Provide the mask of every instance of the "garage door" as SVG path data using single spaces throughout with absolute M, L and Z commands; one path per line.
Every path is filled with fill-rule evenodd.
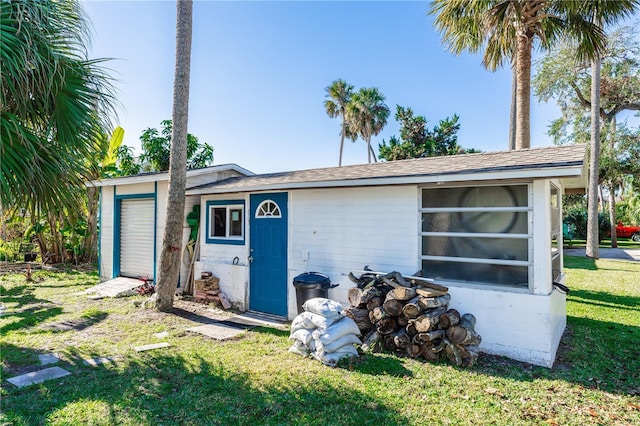
M 120 275 L 130 277 L 154 277 L 154 216 L 155 204 L 153 199 L 133 199 L 121 201 L 120 222 Z

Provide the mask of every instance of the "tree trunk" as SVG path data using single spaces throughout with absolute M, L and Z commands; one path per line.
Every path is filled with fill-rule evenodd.
M 615 190 L 616 184 L 613 178 L 609 186 L 609 213 L 611 229 L 611 248 L 617 248 L 617 239 L 616 224 L 617 222 L 615 208 L 616 203 L 615 196 Z M 617 136 L 617 121 L 615 115 L 612 115 L 610 122 L 610 134 L 609 141 L 610 155 L 615 157 L 615 143 Z
M 616 203 L 615 196 L 615 186 L 612 182 L 609 186 L 609 214 L 611 226 L 611 248 L 617 248 L 617 235 L 615 227 L 616 219 L 615 207 Z
M 510 110 L 509 133 L 509 150 L 516 150 L 516 124 L 517 110 L 516 106 L 517 92 L 517 77 L 516 58 L 514 57 L 512 65 L 512 77 L 511 100 Z
M 87 188 L 87 197 L 88 201 L 87 206 L 87 229 L 84 238 L 84 245 L 83 243 L 85 260 L 92 263 L 97 257 L 96 255 L 97 251 L 97 240 L 96 236 L 97 230 L 97 219 L 98 199 L 97 195 L 98 189 L 92 185 Z
M 344 144 L 346 125 L 346 120 L 344 114 L 344 110 L 342 110 L 342 123 L 341 138 L 340 145 L 339 162 L 339 166 L 341 166 L 342 165 L 342 161 Z
M 516 87 L 516 92 L 517 96 L 516 103 L 516 149 L 526 149 L 530 148 L 530 108 L 531 62 L 532 38 L 525 34 L 519 32 L 516 36 L 517 37 L 516 52 L 516 74 L 517 78 Z
M 156 308 L 161 311 L 169 311 L 173 306 L 173 300 L 178 282 L 182 249 L 181 247 L 183 232 L 186 178 L 188 111 L 192 29 L 192 0 L 177 0 L 176 33 L 176 58 L 173 99 L 171 151 L 169 175 L 169 184 L 165 224 L 160 262 L 159 275 L 156 289 L 157 295 Z
M 592 60 L 591 69 L 592 74 L 591 97 L 591 136 L 588 189 L 588 210 L 587 231 L 586 256 L 595 259 L 599 258 L 598 214 L 598 191 L 600 148 L 600 68 L 601 63 L 600 56 L 597 52 L 596 57 Z

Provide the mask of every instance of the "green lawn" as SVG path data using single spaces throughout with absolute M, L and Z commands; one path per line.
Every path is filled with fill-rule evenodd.
M 565 257 L 569 285 L 568 328 L 555 369 L 548 369 L 483 354 L 477 366 L 464 370 L 445 364 L 430 364 L 383 354 L 372 354 L 334 369 L 287 352 L 289 332 L 257 327 L 236 341 L 217 342 L 183 332 L 191 323 L 181 316 L 156 313 L 133 306 L 138 298 L 92 301 L 77 293 L 99 281 L 94 273 L 71 272 L 67 273 L 35 272 L 36 282 L 27 284 L 19 274 L 0 276 L 1 301 L 6 311 L 0 318 L 2 370 L 2 424 L 105 425 L 258 425 L 388 425 L 463 424 L 640 425 L 640 263 L 621 262 Z M 60 365 L 72 372 L 71 376 L 18 390 L 4 379 L 35 368 L 38 353 L 57 352 L 62 358 Z M 171 348 L 136 354 L 132 347 L 157 341 L 152 334 L 166 330 Z M 120 360 L 107 366 L 89 367 L 82 364 L 82 357 L 117 356 Z

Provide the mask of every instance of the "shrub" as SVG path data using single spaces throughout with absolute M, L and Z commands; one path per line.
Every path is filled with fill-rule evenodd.
M 564 223 L 574 226 L 574 238 L 581 239 L 586 239 L 587 233 L 588 214 L 586 209 L 574 209 L 567 212 Z M 599 212 L 598 217 L 599 241 L 609 237 L 611 232 L 611 227 L 608 215 Z

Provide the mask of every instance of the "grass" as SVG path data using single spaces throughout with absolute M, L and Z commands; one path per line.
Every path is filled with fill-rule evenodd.
M 622 262 L 565 257 L 570 293 L 568 300 L 568 327 L 554 370 L 482 354 L 478 365 L 464 370 L 445 364 L 430 364 L 383 354 L 371 354 L 333 369 L 289 353 L 288 332 L 257 327 L 238 340 L 219 342 L 183 332 L 192 323 L 181 315 L 163 314 L 135 307 L 133 302 L 141 297 L 92 301 L 77 293 L 99 281 L 94 273 L 36 271 L 36 282 L 27 284 L 20 274 L 0 276 L 1 301 L 6 311 L 0 318 L 2 379 L 36 368 L 38 353 L 55 352 L 62 358 L 61 366 L 74 373 L 67 377 L 20 389 L 2 381 L 2 423 L 20 425 L 50 424 L 55 425 L 242 425 L 257 424 L 280 425 L 353 425 L 494 424 L 629 425 L 640 423 L 640 263 Z M 167 330 L 170 348 L 137 354 L 132 347 L 157 341 L 152 334 Z M 116 356 L 118 361 L 101 367 L 84 366 L 81 359 L 100 356 Z
M 640 249 L 640 242 L 635 242 L 627 238 L 618 238 L 617 243 L 618 248 L 623 249 Z M 586 240 L 582 239 L 573 239 L 571 240 L 565 240 L 565 247 L 576 248 L 586 248 Z M 611 243 L 610 239 L 603 239 L 598 246 L 601 248 L 611 248 Z

